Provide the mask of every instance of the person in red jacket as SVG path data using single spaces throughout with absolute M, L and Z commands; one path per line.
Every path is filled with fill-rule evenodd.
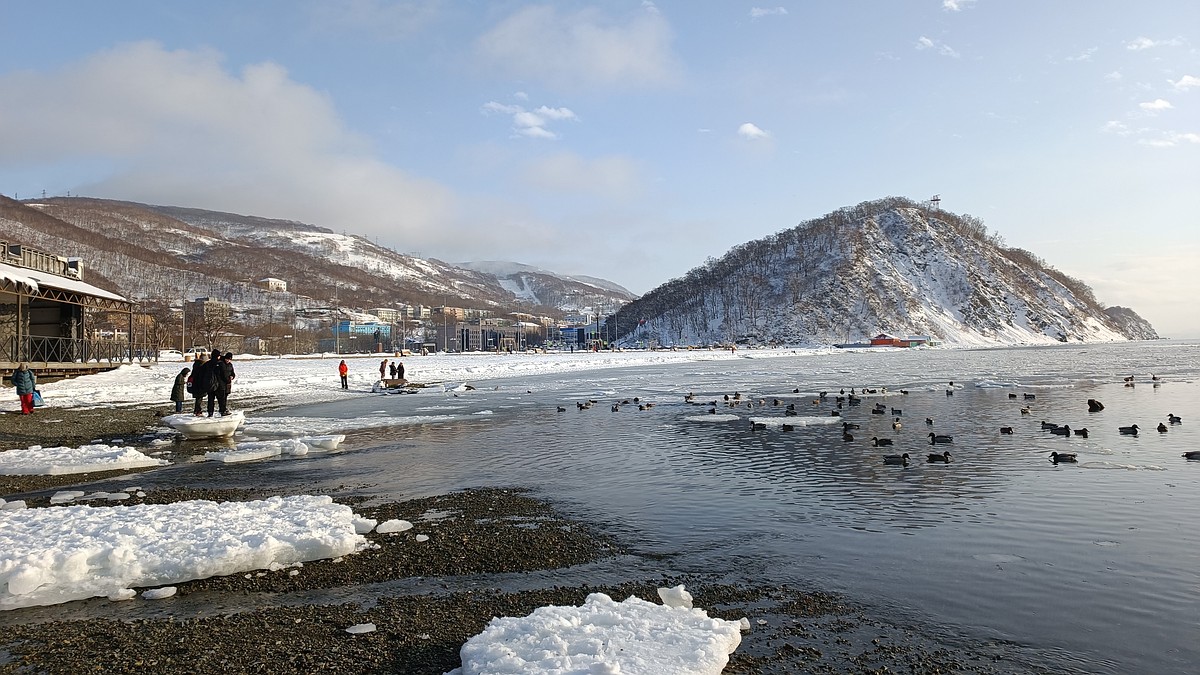
M 348 373 L 348 367 L 344 358 L 340 363 L 338 367 L 339 377 L 340 375 L 341 387 L 344 389 L 348 389 L 348 381 L 347 377 Z

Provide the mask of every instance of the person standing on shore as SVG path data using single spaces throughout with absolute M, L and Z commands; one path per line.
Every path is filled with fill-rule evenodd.
M 237 377 L 232 363 L 233 357 L 232 352 L 226 352 L 223 358 L 220 362 L 220 376 L 218 384 L 217 397 L 217 401 L 219 405 L 220 414 L 224 416 L 230 413 L 228 406 L 228 397 L 231 391 L 232 381 Z
M 183 404 L 187 397 L 188 376 L 191 370 L 185 366 L 176 377 L 172 389 L 170 399 L 175 405 L 175 413 L 181 413 Z
M 21 414 L 32 414 L 34 407 L 33 398 L 36 385 L 36 377 L 32 370 L 29 369 L 26 363 L 21 363 L 13 373 L 10 378 L 15 388 L 21 404 Z
M 380 374 L 380 380 L 386 379 L 388 361 L 385 359 L 381 361 L 379 370 Z
M 396 379 L 403 381 L 405 378 L 405 368 L 402 362 L 397 362 L 396 375 Z
M 192 394 L 195 400 L 193 412 L 194 416 L 201 416 L 202 403 L 208 392 L 210 382 L 209 373 L 209 365 L 206 354 L 201 353 L 197 357 L 195 365 L 192 374 Z
M 348 367 L 345 360 L 343 359 L 338 366 L 338 370 L 342 389 L 348 389 Z

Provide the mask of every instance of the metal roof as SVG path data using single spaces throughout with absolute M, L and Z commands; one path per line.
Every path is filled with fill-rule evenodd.
M 23 285 L 32 290 L 35 295 L 44 287 L 77 294 L 89 296 L 122 303 L 131 303 L 124 297 L 76 279 L 59 276 L 36 270 L 0 263 L 0 280 L 7 280 L 19 285 Z

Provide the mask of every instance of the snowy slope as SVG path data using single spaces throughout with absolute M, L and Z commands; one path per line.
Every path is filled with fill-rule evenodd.
M 364 238 L 302 223 L 202 210 L 82 198 L 55 198 L 23 203 L 0 197 L 0 220 L 7 240 L 62 255 L 82 257 L 89 280 L 97 277 L 111 281 L 112 289 L 132 298 L 177 300 L 182 297 L 212 296 L 228 300 L 241 309 L 326 306 L 336 302 L 340 306 L 367 308 L 399 304 L 456 305 L 503 311 L 518 305 L 574 312 L 581 303 L 613 306 L 632 297 L 626 292 L 609 291 L 594 284 L 568 281 L 553 273 L 538 271 L 517 285 L 493 275 L 391 251 Z M 267 275 L 288 281 L 287 297 L 261 291 L 251 283 Z
M 843 209 L 759 241 L 744 244 L 631 303 L 618 314 L 619 332 L 631 340 L 654 340 L 668 344 L 738 341 L 802 343 L 860 342 L 882 332 L 897 336 L 925 335 L 946 343 L 984 345 L 1157 338 L 1152 329 L 1131 310 L 1116 319 L 1097 302 L 1088 286 L 1053 269 L 1029 252 L 1002 247 L 977 219 L 941 211 L 905 199 L 890 198 Z

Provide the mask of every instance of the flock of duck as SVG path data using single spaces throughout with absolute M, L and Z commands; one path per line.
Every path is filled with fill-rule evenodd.
M 685 394 L 684 400 L 687 404 L 707 407 L 710 414 L 716 414 L 719 407 L 754 409 L 783 406 L 784 416 L 799 416 L 796 403 L 786 403 L 775 397 L 769 402 L 763 398 L 753 399 L 745 397 L 739 392 L 723 395 L 722 399 L 698 402 L 694 393 Z M 816 406 L 831 400 L 835 407 L 830 412 L 831 416 L 840 417 L 845 406 L 860 406 L 864 395 L 887 394 L 889 389 L 850 388 L 849 393 L 844 389 L 832 396 L 828 391 L 821 391 L 811 403 Z M 1089 438 L 1088 428 L 1073 429 L 1068 425 L 1041 421 L 1041 430 L 1057 436 Z M 892 430 L 899 431 L 903 425 L 903 410 L 877 402 L 870 410 L 871 414 L 892 416 Z M 637 397 L 612 402 L 610 410 L 618 413 L 623 406 L 636 405 L 638 410 L 649 410 L 654 404 Z M 883 463 L 890 465 L 907 465 L 911 459 L 908 453 L 883 455 Z M 931 446 L 954 444 L 952 436 L 931 431 L 927 435 Z M 927 453 L 927 463 L 951 463 L 952 455 L 949 450 Z M 847 421 L 842 421 L 842 441 L 851 442 L 856 439 L 851 432 L 862 428 L 860 424 Z M 1077 452 L 1050 452 L 1050 462 L 1077 462 Z M 1170 425 L 1182 424 L 1182 418 L 1168 413 L 1166 423 L 1160 422 L 1157 426 L 1158 433 L 1168 433 Z M 872 448 L 893 446 L 893 439 L 873 435 L 870 440 Z M 1139 424 L 1117 427 L 1120 435 L 1137 436 L 1140 430 Z M 1095 399 L 1087 399 L 1088 411 L 1094 413 L 1104 410 L 1104 405 Z M 577 410 L 587 410 L 600 402 L 593 399 L 576 403 Z M 1181 456 L 1190 460 L 1200 460 L 1200 451 L 1187 451 Z M 1009 436 L 1015 432 L 1012 426 L 1001 426 L 998 433 Z M 1024 402 L 1036 401 L 1036 394 L 1025 393 L 1020 396 Z M 1031 404 L 1027 403 L 1020 408 L 1021 415 L 1031 415 Z M 951 397 L 956 389 L 952 380 L 944 393 Z M 751 429 L 765 428 L 766 424 L 751 420 Z M 783 423 L 781 431 L 794 431 L 794 425 Z M 927 417 L 924 422 L 929 429 L 933 427 L 934 419 Z M 1124 377 L 1125 386 L 1132 386 L 1134 377 Z M 1153 382 L 1158 386 L 1160 377 L 1152 375 Z M 1017 399 L 1019 394 L 1009 393 L 1009 399 Z M 558 406 L 557 412 L 566 412 L 566 407 Z M 900 389 L 898 393 L 909 394 L 907 390 Z M 793 390 L 794 395 L 800 393 L 799 388 Z

